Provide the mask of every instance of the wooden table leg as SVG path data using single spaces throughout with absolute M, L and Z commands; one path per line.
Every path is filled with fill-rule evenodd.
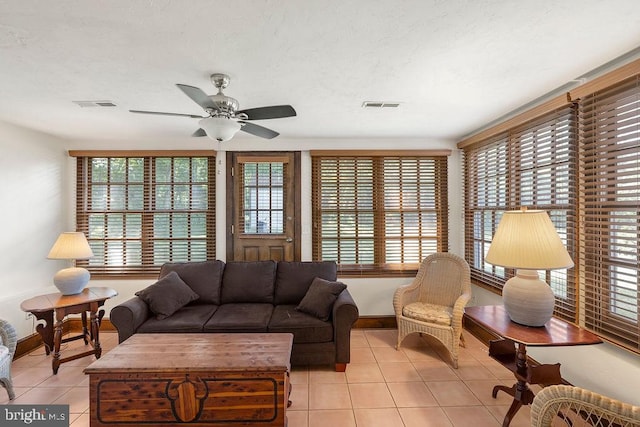
M 101 309 L 102 315 L 99 315 L 93 308 L 90 315 L 91 319 L 91 336 L 93 341 L 94 351 L 95 356 L 98 360 L 101 356 L 101 351 L 102 351 L 99 340 L 99 335 L 100 321 L 105 312 Z
M 87 316 L 86 311 L 81 312 L 82 331 L 84 343 L 86 346 L 89 342 L 89 338 L 88 340 L 89 335 L 89 331 L 87 327 Z
M 62 318 L 65 316 L 56 314 L 56 320 L 54 330 L 54 347 L 52 364 L 53 374 L 57 374 L 59 367 L 61 363 L 60 358 L 60 348 L 62 339 L 63 329 L 63 325 Z
M 45 352 L 47 356 L 53 351 L 54 343 L 53 313 L 53 310 L 43 312 L 31 312 L 38 320 L 44 320 L 45 324 L 39 324 L 36 326 L 36 330 L 42 338 L 45 348 Z
M 502 385 L 498 385 L 493 388 L 492 397 L 496 399 L 498 391 L 502 391 L 515 398 L 514 399 L 503 421 L 502 426 L 504 427 L 508 427 L 511 421 L 519 409 L 524 405 L 528 405 L 533 402 L 534 394 L 529 388 L 527 382 L 518 378 L 518 377 L 522 378 L 527 377 L 527 372 L 526 345 L 519 342 L 516 357 L 516 376 L 517 382 L 511 387 L 507 387 Z

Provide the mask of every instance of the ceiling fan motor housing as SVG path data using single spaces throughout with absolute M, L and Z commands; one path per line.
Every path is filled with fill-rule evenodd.
M 208 96 L 215 105 L 216 105 L 217 109 L 210 109 L 209 113 L 214 116 L 218 115 L 233 116 L 235 112 L 239 109 L 239 104 L 237 100 L 231 97 L 229 97 L 221 93 L 216 94 Z

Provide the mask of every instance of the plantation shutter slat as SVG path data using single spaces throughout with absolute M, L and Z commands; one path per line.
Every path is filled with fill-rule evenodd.
M 356 155 L 352 153 L 339 155 L 327 152 L 312 153 L 313 255 L 313 260 L 334 260 L 340 264 L 340 274 L 400 274 L 404 271 L 414 273 L 422 259 L 431 253 L 448 250 L 447 156 L 386 155 Z
M 102 153 L 106 157 L 81 156 L 77 157 L 77 230 L 84 232 L 94 253 L 92 259 L 77 262 L 89 269 L 94 277 L 121 275 L 157 275 L 162 264 L 166 262 L 201 261 L 215 258 L 215 157 L 209 155 L 183 157 L 179 155 L 167 157 L 136 153 L 128 157 L 117 152 Z
M 576 149 L 577 145 L 577 122 L 575 106 L 566 106 L 487 139 L 464 147 L 465 219 L 465 258 L 470 263 L 472 280 L 500 290 L 505 282 L 516 272 L 486 263 L 484 259 L 503 212 L 525 207 L 546 210 L 573 259 L 576 254 L 576 204 L 575 177 L 577 169 Z M 571 321 L 576 321 L 576 282 L 575 269 L 547 271 L 545 281 L 551 285 L 556 296 L 555 315 Z
M 584 197 L 580 210 L 584 239 L 580 249 L 580 262 L 585 265 L 581 280 L 584 284 L 584 323 L 586 327 L 607 338 L 636 352 L 640 350 L 640 331 L 638 319 L 638 307 L 640 303 L 640 271 L 638 253 L 640 229 L 640 77 L 636 76 L 583 97 L 580 102 L 581 162 L 580 190 Z

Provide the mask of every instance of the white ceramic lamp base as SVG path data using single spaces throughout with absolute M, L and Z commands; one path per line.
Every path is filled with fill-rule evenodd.
M 90 272 L 84 268 L 74 267 L 63 269 L 57 272 L 54 277 L 54 284 L 63 295 L 72 295 L 80 293 L 88 283 L 90 278 Z
M 555 303 L 555 296 L 549 285 L 543 281 L 539 279 L 537 271 L 529 270 L 517 270 L 516 276 L 508 280 L 504 285 L 502 295 L 504 307 L 512 320 L 517 323 L 529 326 L 539 327 L 544 325 L 552 316 Z

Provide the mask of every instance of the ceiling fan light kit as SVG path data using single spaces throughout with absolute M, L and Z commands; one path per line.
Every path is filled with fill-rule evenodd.
M 239 104 L 237 100 L 224 94 L 222 90 L 228 86 L 230 79 L 228 75 L 214 72 L 211 76 L 211 81 L 218 90 L 216 95 L 208 95 L 199 88 L 182 84 L 177 84 L 178 88 L 190 98 L 204 109 L 208 116 L 201 116 L 189 114 L 134 110 L 129 110 L 130 112 L 148 114 L 176 116 L 195 118 L 200 118 L 199 124 L 200 128 L 194 132 L 192 136 L 207 136 L 212 139 L 221 142 L 230 140 L 240 130 L 262 138 L 271 139 L 279 135 L 279 133 L 264 127 L 247 121 L 291 117 L 296 116 L 296 110 L 291 105 L 281 105 L 255 108 L 243 110 L 238 110 Z
M 241 124 L 229 118 L 221 117 L 210 117 L 199 120 L 200 127 L 205 131 L 207 136 L 220 142 L 224 142 L 232 139 L 241 128 Z

